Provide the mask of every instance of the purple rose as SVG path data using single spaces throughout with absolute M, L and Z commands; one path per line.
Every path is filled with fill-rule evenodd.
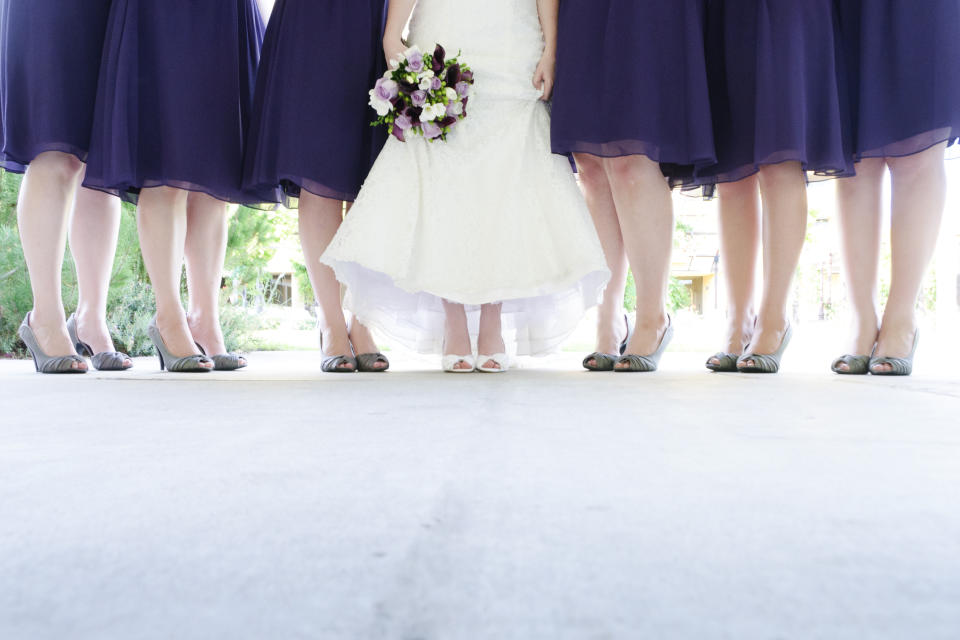
M 400 129 L 404 131 L 411 129 L 413 127 L 413 123 L 412 119 L 406 115 L 398 115 L 394 123 L 394 127 Z
M 471 85 L 465 81 L 459 81 L 455 86 L 457 93 L 461 98 L 466 97 L 469 95 Z
M 411 96 L 411 101 L 414 106 L 418 107 L 422 107 L 426 104 L 427 98 L 427 92 L 423 90 L 416 90 Z
M 442 135 L 442 129 L 436 124 L 432 122 L 428 122 L 423 124 L 423 133 L 425 137 L 429 139 L 433 139 L 437 138 Z
M 376 96 L 380 99 L 386 101 L 393 101 L 399 94 L 399 87 L 398 83 L 390 79 L 381 78 L 377 80 L 375 87 Z
M 423 57 L 423 53 L 419 51 L 414 51 L 407 59 L 408 70 L 409 70 L 415 73 L 419 73 L 423 71 L 425 67 Z
M 437 77 L 436 77 L 432 79 L 431 90 L 435 91 L 439 90 L 442 86 L 442 81 Z

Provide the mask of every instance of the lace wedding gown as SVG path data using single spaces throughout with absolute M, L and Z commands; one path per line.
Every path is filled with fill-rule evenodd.
M 354 205 L 321 261 L 331 266 L 347 289 L 345 304 L 365 325 L 408 347 L 424 353 L 440 353 L 444 328 L 443 299 L 465 304 L 474 337 L 481 303 L 503 302 L 504 338 L 510 350 L 519 355 L 537 355 L 553 351 L 574 329 L 588 307 L 595 306 L 610 276 L 599 241 L 567 159 L 550 153 L 549 111 L 531 82 L 544 46 L 535 0 L 420 0 L 412 16 L 409 41 L 430 52 L 440 42 L 451 56 L 462 50 L 462 60 L 475 71 L 475 87 L 466 118 L 453 129 L 446 142 L 429 143 L 420 137 L 403 143 L 391 138 L 373 168 Z

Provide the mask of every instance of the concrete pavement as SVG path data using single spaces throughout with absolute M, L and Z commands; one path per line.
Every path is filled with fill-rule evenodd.
M 136 372 L 63 378 L 35 376 L 29 363 L 0 361 L 0 638 L 208 639 L 213 638 L 587 639 L 696 638 L 956 639 L 960 633 L 960 387 L 943 366 L 909 379 L 840 378 L 800 361 L 801 345 L 784 374 L 771 378 L 702 372 L 702 354 L 669 354 L 663 371 L 649 376 L 581 373 L 577 353 L 531 362 L 505 375 L 452 376 L 438 373 L 432 360 L 394 355 L 396 372 L 348 376 L 320 375 L 316 353 L 255 354 L 247 371 L 190 377 L 157 374 L 155 360 L 138 360 Z

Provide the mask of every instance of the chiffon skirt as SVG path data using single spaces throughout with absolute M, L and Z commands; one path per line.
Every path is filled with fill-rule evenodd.
M 841 25 L 851 72 L 849 82 L 854 107 L 852 120 L 857 158 L 911 155 L 945 141 L 953 145 L 960 136 L 960 0 L 840 0 Z
M 85 0 L 81 2 L 66 2 L 62 0 L 0 0 L 0 168 L 20 173 L 40 153 L 55 151 L 69 153 L 84 161 L 88 155 L 101 56 L 111 1 L 107 0 Z
M 255 0 L 221 0 L 198 2 L 187 0 L 114 0 L 107 30 L 85 185 L 118 194 L 134 202 L 142 188 L 166 186 L 202 192 L 221 200 L 250 205 L 279 200 L 275 189 L 246 191 L 242 187 L 244 147 L 252 109 L 255 78 L 264 26 Z
M 302 188 L 322 197 L 353 201 L 385 139 L 385 132 L 368 126 L 374 115 L 367 106 L 368 92 L 385 68 L 382 46 L 384 0 L 279 0 L 274 8 L 265 39 L 248 142 L 244 181 L 248 188 L 262 192 L 282 185 L 286 206 L 295 207 Z
M 665 174 L 676 179 L 687 178 L 693 168 L 714 164 L 715 155 L 704 45 L 706 0 L 563 0 L 560 7 L 557 76 L 552 115 L 552 149 L 558 154 L 583 153 L 604 157 L 643 155 L 662 164 Z
M 852 135 L 848 126 L 850 103 L 844 79 L 846 72 L 839 41 L 839 22 L 833 0 L 710 0 L 708 20 L 707 53 L 713 121 L 717 150 L 717 164 L 697 172 L 698 182 L 705 185 L 738 181 L 756 173 L 762 166 L 793 161 L 814 175 L 841 176 L 853 174 Z

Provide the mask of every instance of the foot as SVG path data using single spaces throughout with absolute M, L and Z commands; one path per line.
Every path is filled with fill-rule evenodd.
M 669 324 L 668 316 L 665 312 L 661 317 L 653 321 L 644 319 L 638 317 L 635 325 L 633 334 L 627 345 L 625 354 L 648 355 L 655 353 L 659 347 Z M 629 369 L 630 364 L 617 362 L 615 369 L 622 370 Z
M 344 331 L 342 327 L 335 331 L 332 327 L 327 327 L 319 326 L 321 352 L 324 357 L 337 356 L 348 356 L 352 358 L 351 343 L 347 332 Z M 352 362 L 342 362 L 336 366 L 339 369 L 350 371 L 356 368 Z
M 766 317 L 758 316 L 756 327 L 749 345 L 745 348 L 744 353 L 748 353 L 768 355 L 776 353 L 783 341 L 789 322 L 786 316 Z M 737 363 L 739 368 L 750 368 L 755 366 L 756 362 L 750 358 Z
M 622 309 L 611 314 L 602 312 L 598 318 L 596 352 L 599 353 L 619 355 L 620 346 L 628 334 L 629 328 Z M 584 364 L 591 367 L 597 367 L 596 359 L 590 358 Z
M 94 354 L 112 352 L 116 352 L 105 318 L 96 318 L 90 315 L 77 313 L 76 318 L 76 330 L 78 339 L 90 346 Z M 125 358 L 122 366 L 126 369 L 133 366 L 132 360 Z
M 466 331 L 460 332 L 461 331 L 454 332 L 448 327 L 445 333 L 443 355 L 448 356 L 454 355 L 461 356 L 472 355 L 472 347 L 469 335 Z M 470 370 L 474 368 L 473 365 L 465 360 L 461 360 L 452 367 L 458 370 Z
M 884 318 L 877 341 L 876 357 L 908 358 L 911 353 L 917 328 L 915 318 L 909 317 L 902 319 L 892 319 Z M 890 373 L 894 368 L 889 364 L 876 364 L 870 369 L 878 373 Z
M 202 348 L 206 355 L 210 356 L 226 354 L 227 350 L 220 325 L 219 318 L 194 312 L 187 314 L 187 323 L 194 341 Z M 247 364 L 245 358 L 240 357 L 242 367 Z
M 32 331 L 42 351 L 49 356 L 78 356 L 67 331 L 65 319 L 62 314 L 58 317 L 47 318 L 31 310 L 28 320 L 28 325 Z M 71 364 L 72 369 L 80 371 L 86 371 L 88 367 L 85 362 L 79 361 Z
M 874 352 L 874 348 L 878 339 L 879 331 L 878 327 L 879 321 L 877 316 L 860 319 L 854 322 L 852 334 L 847 343 L 848 350 L 844 353 L 855 356 L 869 356 Z M 846 362 L 838 361 L 835 365 L 836 369 L 841 372 L 847 372 L 851 369 Z
M 349 340 L 356 354 L 371 354 L 379 352 L 378 346 L 374 340 L 372 334 L 368 328 L 355 319 L 352 319 L 348 331 Z M 386 369 L 390 364 L 380 361 L 373 363 L 373 368 L 378 369 Z
M 170 317 L 157 315 L 157 328 L 164 343 L 171 354 L 177 358 L 184 358 L 193 355 L 201 355 L 186 316 L 182 312 Z M 205 362 L 200 365 L 205 368 L 214 368 L 213 362 Z
M 749 314 L 740 319 L 733 318 L 728 325 L 725 341 L 724 352 L 729 354 L 742 355 L 750 342 L 756 325 L 756 318 L 753 314 Z M 715 366 L 723 366 L 721 360 L 717 357 L 710 357 L 709 362 Z
M 506 349 L 504 341 L 501 334 L 489 335 L 485 335 L 481 334 L 478 338 L 478 353 L 487 355 L 504 353 Z M 485 369 L 502 369 L 501 364 L 491 359 L 482 362 L 478 362 L 478 366 Z

